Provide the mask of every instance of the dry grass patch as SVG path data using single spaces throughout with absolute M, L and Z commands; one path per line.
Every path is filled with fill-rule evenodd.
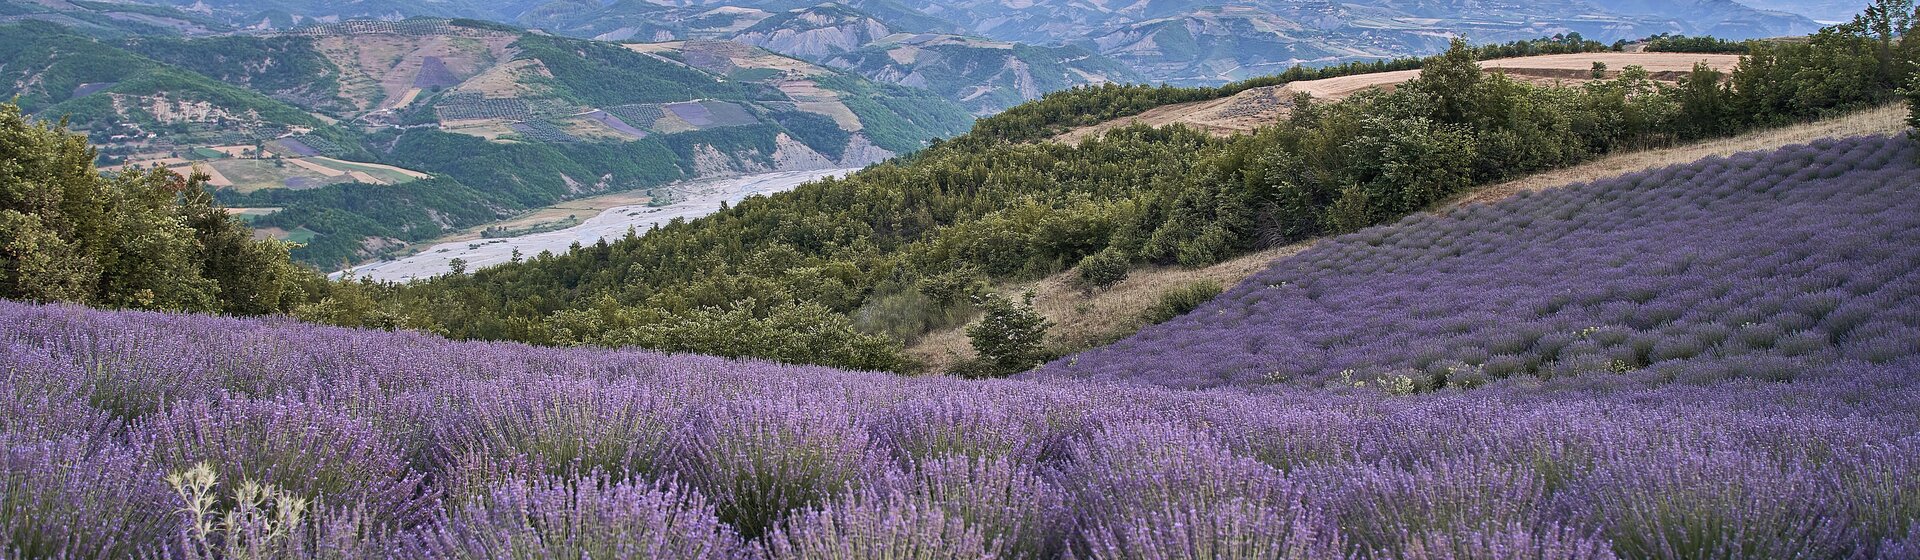
M 1054 324 L 1048 331 L 1048 346 L 1066 349 L 1082 349 L 1110 342 L 1116 335 L 1129 333 L 1141 326 L 1139 320 L 1144 311 L 1156 304 L 1165 292 L 1200 281 L 1214 281 L 1229 287 L 1266 268 L 1274 261 L 1303 251 L 1312 244 L 1308 242 L 1253 253 L 1206 268 L 1158 267 L 1136 268 L 1125 280 L 1106 290 L 1088 294 L 1073 284 L 1074 272 L 1065 272 L 1034 282 L 1004 284 L 997 287 L 1000 292 L 1016 294 L 1029 290 L 1035 291 L 1034 308 Z M 924 362 L 931 372 L 945 371 L 958 361 L 974 356 L 963 326 L 929 333 L 908 347 L 909 354 Z

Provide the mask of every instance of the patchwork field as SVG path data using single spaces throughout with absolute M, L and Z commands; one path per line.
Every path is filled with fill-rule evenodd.
M 471 36 L 439 34 L 365 34 L 324 37 L 316 40 L 320 50 L 341 69 L 342 94 L 363 111 L 379 111 L 410 105 L 422 88 L 454 86 L 512 57 L 509 45 L 518 37 L 508 33 L 476 33 Z
M 304 158 L 262 159 L 228 159 L 203 162 L 197 165 L 217 172 L 227 179 L 225 186 L 216 182 L 215 186 L 229 187 L 245 192 L 279 188 L 299 190 L 317 188 L 329 185 L 355 182 L 376 185 L 395 185 L 431 177 L 427 174 L 383 165 L 352 162 L 317 156 Z
M 204 152 L 211 158 L 194 161 L 179 158 L 165 157 L 136 159 L 127 166 L 111 168 L 163 166 L 183 175 L 198 173 L 208 175 L 211 187 L 230 188 L 245 193 L 269 189 L 288 189 L 301 190 L 354 182 L 377 185 L 396 185 L 431 177 L 426 173 L 387 165 L 341 160 L 322 156 L 288 157 L 297 151 L 317 153 L 294 140 L 271 142 L 269 150 L 256 156 L 255 146 L 228 146 L 195 149 L 196 153 Z

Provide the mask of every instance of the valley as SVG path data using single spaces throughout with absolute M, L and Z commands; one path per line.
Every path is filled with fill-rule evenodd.
M 567 39 L 486 22 L 416 19 L 315 24 L 292 30 L 204 37 L 96 38 L 41 22 L 0 27 L 0 84 L 11 84 L 26 110 L 64 118 L 90 136 L 109 168 L 160 166 L 184 173 L 205 173 L 223 205 L 257 210 L 245 214 L 261 232 L 297 244 L 293 256 L 311 266 L 332 267 L 417 251 L 416 245 L 562 201 L 720 177 L 852 168 L 879 162 L 963 130 L 973 118 L 965 109 L 927 93 L 881 83 L 739 43 L 719 41 L 625 44 Z
M 535 210 L 532 214 L 487 226 L 489 231 L 497 229 L 511 232 L 518 228 L 537 230 L 557 229 L 503 237 L 481 235 L 471 230 L 450 237 L 421 243 L 421 249 L 410 255 L 358 265 L 330 276 L 364 278 L 382 282 L 409 282 L 448 274 L 455 259 L 474 270 L 547 253 L 565 254 L 569 249 L 605 241 L 616 241 L 633 232 L 643 235 L 649 230 L 676 221 L 694 220 L 712 213 L 727 205 L 737 205 L 748 197 L 772 195 L 824 177 L 844 176 L 859 169 L 847 168 L 769 173 L 731 178 L 714 179 L 657 187 L 645 197 L 624 193 L 567 202 L 563 208 Z M 564 218 L 550 219 L 563 211 L 568 212 Z

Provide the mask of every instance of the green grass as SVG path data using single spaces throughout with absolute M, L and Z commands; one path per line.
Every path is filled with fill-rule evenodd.
M 352 179 L 346 176 L 336 177 L 326 177 L 318 173 L 287 163 L 278 166 L 272 160 L 237 159 L 220 161 L 214 165 L 225 177 L 234 183 L 233 189 L 243 193 L 248 193 L 261 190 L 286 188 L 286 180 L 297 177 L 307 178 L 313 181 L 312 186 L 316 187 L 326 185 L 348 182 Z
M 745 68 L 731 72 L 728 77 L 729 80 L 750 82 L 764 80 L 778 76 L 783 73 L 781 70 L 772 68 Z
M 394 185 L 402 184 L 419 180 L 407 174 L 379 167 L 371 166 L 330 158 L 315 157 L 308 159 L 329 167 L 349 172 L 356 171 L 363 172 Z
M 300 244 L 307 244 L 313 242 L 311 241 L 320 234 L 303 226 L 289 231 L 283 241 Z
M 246 223 L 251 224 L 264 217 L 279 212 L 282 208 L 272 207 L 262 207 L 260 208 L 230 208 L 230 214 Z

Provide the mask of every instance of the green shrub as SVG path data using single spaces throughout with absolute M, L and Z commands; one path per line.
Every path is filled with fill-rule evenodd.
M 1043 362 L 1046 356 L 1043 343 L 1050 322 L 1032 308 L 1033 292 L 1027 292 L 1018 303 L 998 294 L 990 294 L 978 299 L 985 316 L 967 330 L 972 346 L 980 358 L 979 369 L 962 370 L 964 375 L 979 377 L 1001 377 L 1025 371 Z
M 1109 288 L 1129 277 L 1131 262 L 1120 250 L 1109 248 L 1083 258 L 1079 263 L 1075 284 L 1088 292 Z
M 1200 280 L 1179 287 L 1162 294 L 1160 301 L 1143 313 L 1142 320 L 1148 324 L 1156 324 L 1165 322 L 1190 312 L 1223 293 L 1223 287 L 1219 282 L 1212 280 Z

